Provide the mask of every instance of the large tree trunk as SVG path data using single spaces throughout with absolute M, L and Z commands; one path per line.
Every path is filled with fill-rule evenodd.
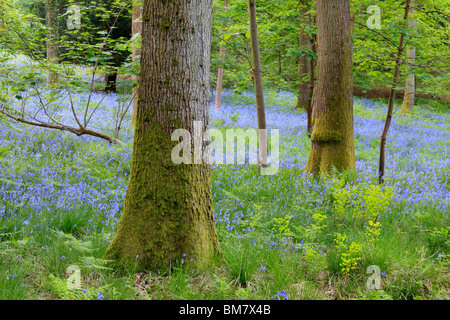
M 223 75 L 224 71 L 223 69 L 223 65 L 220 65 L 218 69 L 217 81 L 216 90 L 215 104 L 214 107 L 216 109 L 220 109 L 221 103 L 221 98 L 223 82 Z M 225 55 L 225 46 L 221 44 L 219 51 L 219 58 L 222 64 L 223 64 Z M 228 5 L 227 0 L 224 0 L 224 6 L 223 10 L 225 13 L 226 9 L 227 5 Z M 225 32 L 225 22 L 222 26 L 222 34 L 226 33 Z
M 305 171 L 316 174 L 331 171 L 334 166 L 338 171 L 355 168 L 355 158 L 353 116 L 352 47 L 349 0 L 317 0 L 317 28 L 318 82 L 315 88 L 313 107 L 314 127 L 311 137 L 312 144 Z
M 58 64 L 59 55 L 58 53 L 58 49 L 55 43 L 56 37 L 56 6 L 57 4 L 55 0 L 46 0 L 45 4 L 46 6 L 46 24 L 48 29 L 47 46 L 47 58 L 50 63 L 54 64 Z M 46 81 L 47 86 L 54 85 L 59 83 L 59 73 L 49 70 Z
M 203 132 L 208 128 L 209 112 L 210 50 L 212 26 L 212 0 L 195 0 L 161 1 L 143 0 L 143 7 L 141 68 L 138 92 L 139 96 L 130 177 L 123 212 L 119 222 L 117 232 L 105 256 L 129 266 L 136 266 L 136 270 L 166 271 L 183 257 L 197 271 L 205 269 L 219 252 L 219 245 L 216 231 L 212 204 L 210 166 L 206 164 L 175 164 L 171 158 L 172 150 L 179 142 L 171 139 L 174 129 L 186 129 L 193 135 L 195 121 L 201 121 Z M 206 143 L 201 143 L 200 147 L 204 153 L 207 149 Z
M 307 15 L 308 8 L 305 0 L 300 0 L 300 12 L 299 10 L 300 19 L 299 48 L 305 50 L 310 49 L 310 39 L 305 27 L 311 22 L 311 17 Z M 299 85 L 297 104 L 296 109 L 302 109 L 307 110 L 308 101 L 309 97 L 310 85 L 307 81 L 301 81 Z M 310 62 L 307 58 L 307 53 L 299 57 L 299 75 L 300 79 L 306 77 L 310 72 Z
M 138 0 L 138 3 L 134 3 L 133 7 L 132 18 L 132 34 L 133 36 L 139 33 L 141 33 L 142 29 L 142 7 L 140 3 L 143 0 Z M 138 88 L 134 87 L 132 90 L 133 101 L 132 120 L 132 125 L 133 127 L 136 123 L 137 106 L 138 100 Z M 141 50 L 139 46 L 138 48 L 133 48 L 132 55 L 132 60 L 135 62 L 141 54 Z M 132 78 L 133 82 L 138 82 L 138 76 L 133 76 Z
M 248 0 L 248 6 L 250 26 L 250 30 L 253 59 L 253 68 L 255 88 L 258 133 L 259 137 L 259 157 L 258 162 L 262 167 L 266 167 L 268 164 L 268 148 L 267 131 L 265 115 L 265 111 L 263 87 L 262 70 L 258 38 L 256 14 L 256 7 L 255 0 Z
M 385 169 L 385 150 L 388 130 L 389 130 L 392 117 L 396 94 L 396 87 L 397 87 L 400 70 L 400 66 L 401 58 L 403 52 L 404 46 L 404 33 L 401 33 L 399 43 L 397 50 L 395 66 L 392 85 L 390 89 L 390 94 L 388 104 L 388 109 L 387 113 L 384 127 L 381 135 L 378 176 L 379 184 L 384 183 Z M 404 20 L 407 20 L 410 7 L 410 0 L 406 0 L 405 7 L 404 16 Z
M 401 109 L 401 114 L 409 114 L 413 113 L 414 104 L 415 96 L 415 75 L 413 71 L 407 75 L 405 89 L 404 98 Z M 407 54 L 408 62 L 413 63 L 415 62 L 415 53 L 416 51 L 414 46 L 410 45 L 407 49 Z M 408 20 L 409 30 L 412 31 L 416 28 L 417 24 L 417 20 L 413 17 Z M 415 12 L 413 0 L 411 1 L 409 12 L 410 15 L 414 15 Z

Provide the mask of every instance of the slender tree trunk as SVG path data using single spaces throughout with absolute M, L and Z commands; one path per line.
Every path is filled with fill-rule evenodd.
M 221 45 L 219 51 L 219 58 L 222 64 L 219 66 L 218 71 L 217 79 L 216 92 L 215 103 L 214 108 L 216 109 L 220 109 L 221 103 L 221 98 L 223 83 L 223 75 L 224 71 L 223 68 L 223 64 L 225 56 L 225 45 Z M 227 0 L 224 0 L 224 6 L 223 10 L 225 13 L 226 9 L 227 5 L 228 5 Z M 226 33 L 225 32 L 225 22 L 222 26 L 222 34 Z
M 299 13 L 300 17 L 299 48 L 305 50 L 310 49 L 310 39 L 308 34 L 306 30 L 306 25 L 311 23 L 311 16 L 307 14 L 308 9 L 306 5 L 307 1 L 305 0 L 300 0 L 300 9 Z M 310 85 L 308 81 L 301 81 L 299 85 L 297 104 L 296 109 L 302 109 L 307 110 L 308 101 L 309 97 Z M 307 58 L 307 53 L 299 57 L 299 78 L 302 79 L 307 75 L 311 73 L 310 68 L 310 62 Z M 307 116 L 310 117 L 310 115 Z
M 2 29 L 4 29 L 5 25 L 4 27 L 4 22 L 2 18 L 3 14 L 3 12 L 1 10 L 3 10 L 4 7 L 3 2 L 2 4 L 0 0 L 0 30 L 0 31 L 4 32 L 2 31 L 4 30 L 1 30 Z
M 397 52 L 392 86 L 390 89 L 390 94 L 388 104 L 388 109 L 387 113 L 384 127 L 381 136 L 380 146 L 379 167 L 378 174 L 379 184 L 384 183 L 385 169 L 385 152 L 387 136 L 388 131 L 391 123 L 396 94 L 396 89 L 398 82 L 400 67 L 401 57 L 403 52 L 404 42 L 404 33 L 401 33 L 398 47 L 397 48 Z M 407 20 L 410 7 L 410 0 L 406 0 L 404 16 L 404 20 Z
M 118 75 L 117 71 L 121 64 L 120 58 L 117 54 L 112 56 L 114 62 L 113 67 L 110 67 L 104 77 L 105 83 L 105 87 L 104 91 L 107 92 L 112 92 L 116 93 L 117 91 L 117 81 Z
M 415 75 L 413 70 L 407 76 L 406 82 L 405 89 L 404 99 L 402 104 L 401 111 L 402 114 L 412 114 L 413 112 L 415 96 Z M 407 53 L 406 54 L 409 62 L 414 64 L 415 60 L 415 55 L 416 51 L 414 46 L 410 45 L 407 49 Z M 417 26 L 417 22 L 415 18 L 411 17 L 408 22 L 410 31 L 414 30 Z M 413 16 L 415 12 L 414 6 L 414 2 L 415 1 L 411 0 L 409 14 Z
M 282 74 L 282 57 L 281 50 L 278 50 L 278 73 L 280 77 Z
M 311 148 L 308 160 L 305 168 L 306 172 L 317 174 L 330 172 L 333 167 L 340 171 L 355 168 L 355 158 L 353 116 L 353 95 L 352 90 L 353 86 L 352 71 L 352 45 L 349 0 L 317 0 L 317 42 L 318 64 L 318 82 L 315 88 L 313 106 L 314 127 L 311 137 Z
M 257 122 L 259 139 L 259 164 L 264 167 L 267 166 L 268 146 L 266 121 L 265 114 L 264 97 L 263 88 L 262 69 L 260 57 L 260 52 L 258 38 L 256 14 L 256 7 L 255 0 L 248 0 L 248 6 L 250 26 L 250 30 L 253 59 L 253 68 L 255 88 L 257 118 Z
M 116 87 L 117 79 L 117 73 L 109 73 L 105 75 L 105 87 L 104 91 L 107 92 L 117 92 L 117 85 Z
M 141 33 L 142 29 L 142 6 L 141 4 L 142 0 L 135 0 L 135 3 L 133 4 L 132 21 L 132 36 L 137 35 L 135 34 Z M 135 126 L 136 122 L 137 107 L 138 101 L 138 96 L 137 94 L 138 90 L 137 86 L 132 89 L 133 102 L 132 117 L 132 126 Z M 132 55 L 132 60 L 135 62 L 141 54 L 141 50 L 139 46 L 138 48 L 133 48 Z M 133 75 L 132 80 L 137 83 L 138 81 L 138 76 Z
M 58 49 L 55 43 L 56 37 L 56 8 L 57 2 L 54 0 L 46 0 L 45 4 L 46 6 L 46 24 L 48 29 L 47 48 L 47 58 L 50 63 L 54 64 L 58 64 L 59 55 L 58 53 Z M 59 83 L 59 74 L 56 72 L 49 71 L 46 82 L 47 86 L 54 85 Z
M 313 95 L 315 84 L 315 59 L 311 58 L 309 62 L 310 65 L 309 70 L 310 74 L 309 85 L 309 91 L 307 104 L 306 108 L 307 118 L 307 133 L 310 138 L 312 133 L 313 127 L 313 120 L 312 116 L 313 110 Z M 311 48 L 314 53 L 316 52 L 315 37 L 311 35 L 310 42 Z
M 212 202 L 210 168 L 209 164 L 175 164 L 171 156 L 174 148 L 180 142 L 171 140 L 174 129 L 186 129 L 192 136 L 194 132 L 194 121 L 201 121 L 201 128 L 204 132 L 208 127 L 209 113 L 210 50 L 212 27 L 212 0 L 193 0 L 161 1 L 143 0 L 143 6 L 141 67 L 138 92 L 139 96 L 130 177 L 124 207 L 115 237 L 106 252 L 106 257 L 140 270 L 165 271 L 183 258 L 197 272 L 209 266 L 220 249 L 216 232 Z M 207 143 L 199 143 L 202 153 L 207 149 Z

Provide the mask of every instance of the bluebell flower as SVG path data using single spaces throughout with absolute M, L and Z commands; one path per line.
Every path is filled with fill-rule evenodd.
M 276 295 L 277 295 L 284 298 L 284 300 L 288 300 L 288 297 L 285 291 L 286 290 L 283 290 L 276 293 Z

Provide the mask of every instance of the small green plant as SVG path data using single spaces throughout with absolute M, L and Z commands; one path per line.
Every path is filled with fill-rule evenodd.
M 54 295 L 59 299 L 68 300 L 79 300 L 84 298 L 83 292 L 81 288 L 79 289 L 69 289 L 67 286 L 67 279 L 61 279 L 57 277 L 52 274 L 48 274 L 47 283 L 43 285 Z
M 383 290 L 368 290 L 364 292 L 363 293 L 359 287 L 357 290 L 358 295 L 358 299 L 354 299 L 357 300 L 393 300 L 392 296 L 388 294 Z
M 362 252 L 363 246 L 359 243 L 352 241 L 350 243 L 347 235 L 339 233 L 336 233 L 335 246 L 336 250 L 339 251 L 341 263 L 340 261 L 341 272 L 346 275 L 347 274 L 354 269 L 356 269 L 362 259 Z
M 233 290 L 232 286 L 228 282 L 214 274 L 213 273 L 213 278 L 214 276 L 215 280 L 211 289 L 211 295 L 216 299 L 229 299 L 231 298 L 233 294 Z
M 309 241 L 313 242 L 319 233 L 320 234 L 326 227 L 326 223 L 327 217 L 326 215 L 319 212 L 317 212 L 312 215 L 312 219 L 313 221 L 311 224 L 310 228 L 306 228 L 306 236 Z
M 230 118 L 232 121 L 232 126 L 235 126 L 239 120 L 240 119 L 240 115 L 237 113 L 235 113 L 231 115 Z
M 326 265 L 326 257 L 322 254 L 319 251 L 319 250 L 312 245 L 306 245 L 304 251 L 304 259 L 307 265 L 313 272 L 317 272 L 323 269 Z
M 284 217 L 280 218 L 273 218 L 274 222 L 274 224 L 272 230 L 275 234 L 277 234 L 280 238 L 293 236 L 293 234 L 289 227 L 291 219 L 294 217 L 290 215 L 285 215 Z

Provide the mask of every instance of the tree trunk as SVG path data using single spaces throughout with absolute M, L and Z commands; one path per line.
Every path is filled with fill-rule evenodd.
M 117 71 L 121 64 L 121 62 L 119 56 L 113 54 L 112 59 L 113 57 L 113 67 L 109 67 L 107 72 L 104 77 L 105 84 L 105 88 L 104 91 L 107 92 L 112 92 L 116 93 L 117 91 L 117 78 L 118 76 Z
M 115 260 L 140 270 L 165 271 L 183 259 L 198 272 L 209 266 L 220 250 L 215 225 L 212 201 L 210 168 L 209 164 L 175 164 L 171 157 L 173 149 L 180 142 L 171 140 L 174 129 L 187 129 L 192 136 L 194 129 L 194 121 L 201 121 L 203 132 L 208 128 L 209 114 L 210 51 L 212 27 L 212 0 L 151 1 L 143 0 L 143 6 L 141 67 L 138 92 L 139 96 L 130 177 L 123 211 L 115 237 L 106 252 L 106 258 Z M 207 147 L 204 142 L 199 145 L 204 153 Z
M 306 25 L 311 23 L 311 17 L 307 15 L 308 8 L 307 8 L 305 0 L 300 0 L 300 12 L 299 10 L 300 19 L 299 48 L 305 50 L 310 49 L 310 41 L 308 33 L 306 31 Z M 308 101 L 309 97 L 310 85 L 307 81 L 301 81 L 299 85 L 297 104 L 296 109 L 302 109 L 307 110 Z M 302 79 L 311 73 L 310 70 L 310 62 L 307 58 L 307 53 L 299 57 L 299 78 Z M 310 115 L 307 116 L 310 117 Z
M 214 107 L 216 109 L 220 109 L 221 103 L 221 97 L 223 82 L 223 74 L 224 70 L 223 69 L 223 65 L 220 65 L 218 69 L 217 81 L 216 90 L 215 104 Z M 222 64 L 223 64 L 225 55 L 225 46 L 221 44 L 219 51 L 219 58 Z M 225 13 L 227 5 L 227 0 L 224 0 L 224 6 L 223 10 Z M 222 26 L 222 34 L 226 33 L 225 32 L 225 22 Z
M 142 29 L 142 9 L 141 0 L 135 1 L 133 5 L 132 20 L 132 36 L 137 35 L 135 34 L 141 33 Z M 134 87 L 132 90 L 133 101 L 132 118 L 132 126 L 135 126 L 136 122 L 136 118 L 138 98 L 137 91 L 138 93 L 138 88 Z M 140 57 L 141 53 L 140 47 L 136 47 L 138 48 L 133 48 L 132 53 L 132 58 L 133 62 L 137 61 L 138 57 Z M 133 75 L 132 78 L 133 82 L 138 82 L 138 76 Z
M 400 63 L 404 45 L 404 33 L 401 33 L 398 47 L 397 48 L 397 52 L 392 86 L 390 89 L 390 94 L 388 104 L 388 109 L 387 113 L 384 127 L 381 135 L 380 148 L 379 165 L 378 176 L 379 184 L 384 183 L 385 169 L 385 151 L 387 136 L 388 131 L 391 123 L 394 104 L 395 103 L 396 89 L 398 82 L 400 67 Z M 404 18 L 404 20 L 407 20 L 410 7 L 410 0 L 406 0 Z
M 267 160 L 268 152 L 267 129 L 266 125 L 265 112 L 263 88 L 262 70 L 260 56 L 260 52 L 258 38 L 256 14 L 256 7 L 255 0 L 248 0 L 248 6 L 250 26 L 250 30 L 253 59 L 253 68 L 255 88 L 257 118 L 257 122 L 259 139 L 259 158 L 258 163 L 263 167 L 268 165 Z
M 315 59 L 311 58 L 309 62 L 310 65 L 309 70 L 310 74 L 309 85 L 309 91 L 307 104 L 306 108 L 307 116 L 307 131 L 308 137 L 311 137 L 313 126 L 312 112 L 313 110 L 312 105 L 313 99 L 313 95 L 315 84 Z M 315 37 L 312 35 L 310 39 L 311 50 L 315 53 L 316 52 Z
M 317 0 L 317 28 L 318 82 L 315 88 L 313 106 L 314 127 L 311 137 L 311 148 L 305 171 L 316 174 L 330 172 L 334 166 L 339 171 L 355 168 L 355 158 L 353 116 L 353 105 L 352 56 L 352 48 L 349 0 Z
M 104 91 L 107 92 L 117 92 L 116 84 L 117 82 L 117 73 L 109 73 L 105 75 L 105 87 Z
M 413 112 L 415 96 L 415 77 L 414 70 L 407 75 L 405 89 L 404 98 L 401 109 L 401 114 L 412 114 Z M 407 49 L 407 58 L 410 63 L 415 63 L 415 47 L 411 45 Z M 416 28 L 417 22 L 415 18 L 411 17 L 408 23 L 409 30 L 412 31 Z M 409 12 L 409 15 L 414 15 L 415 12 L 413 0 L 411 0 Z
M 2 19 L 3 14 L 2 10 L 4 9 L 3 6 L 3 5 L 0 1 L 0 32 L 3 32 L 4 26 L 5 28 L 4 24 L 3 17 Z
M 55 0 L 46 0 L 45 4 L 46 6 L 46 24 L 48 29 L 47 46 L 47 57 L 48 61 L 52 64 L 58 64 L 59 55 L 58 53 L 58 49 L 55 43 L 56 37 L 56 6 L 57 4 Z M 59 74 L 50 70 L 49 71 L 46 82 L 47 86 L 54 85 L 59 83 Z

